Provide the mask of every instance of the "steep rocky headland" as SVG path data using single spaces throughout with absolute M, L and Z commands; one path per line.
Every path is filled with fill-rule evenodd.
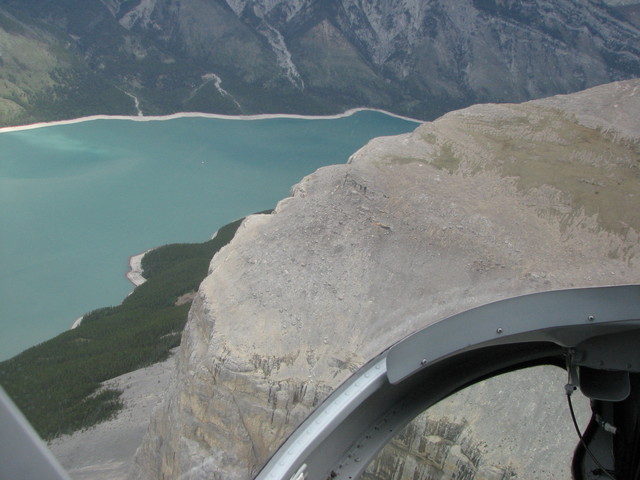
M 598 87 L 578 93 L 519 104 L 484 104 L 449 113 L 405 135 L 376 139 L 352 156 L 347 164 L 323 168 L 302 180 L 271 214 L 247 217 L 233 241 L 216 255 L 194 301 L 177 357 L 177 374 L 137 453 L 134 478 L 250 479 L 307 413 L 362 364 L 406 335 L 454 313 L 498 299 L 551 289 L 640 282 L 638 263 L 640 222 L 640 80 L 631 80 Z M 561 478 L 575 441 L 562 398 L 562 374 L 551 375 L 544 369 L 500 380 L 490 388 L 482 385 L 416 422 L 388 447 L 409 455 L 405 462 L 383 457 L 372 465 L 369 478 L 447 478 L 455 471 L 467 478 L 507 478 L 519 472 L 537 472 L 532 478 Z M 537 442 L 529 438 L 542 424 L 547 436 Z M 498 441 L 498 419 L 507 420 L 503 440 Z M 494 449 L 483 443 L 486 438 L 499 442 Z M 474 404 L 466 413 L 460 406 Z
M 517 102 L 585 89 L 599 84 L 640 76 L 640 31 L 637 24 L 638 3 L 613 7 L 604 2 L 573 0 L 498 1 L 494 0 L 406 0 L 402 1 L 308 0 L 81 0 L 0 0 L 0 125 L 70 118 L 94 114 L 154 115 L 188 111 L 223 113 L 338 113 L 354 107 L 375 107 L 429 121 L 450 110 L 482 102 Z

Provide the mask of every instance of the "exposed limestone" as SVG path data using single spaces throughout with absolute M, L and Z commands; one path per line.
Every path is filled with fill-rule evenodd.
M 261 25 L 257 30 L 267 39 L 277 59 L 278 64 L 284 71 L 287 79 L 297 88 L 301 90 L 304 88 L 304 83 L 295 65 L 292 60 L 290 51 L 288 49 L 283 36 L 277 29 L 270 25 L 264 20 Z
M 366 361 L 408 334 L 456 312 L 514 295 L 559 288 L 639 282 L 640 116 L 640 79 L 596 88 L 569 96 L 517 105 L 480 105 L 448 114 L 406 135 L 376 139 L 351 157 L 348 164 L 322 168 L 295 185 L 291 197 L 280 202 L 274 214 L 249 216 L 232 242 L 217 254 L 193 304 L 177 360 L 177 382 L 153 421 L 137 459 L 137 478 L 247 479 L 255 475 L 268 457 L 315 405 Z M 538 373 L 522 373 L 518 381 L 504 380 L 491 390 L 478 385 L 475 410 L 465 413 L 457 407 L 437 413 L 450 422 L 427 416 L 389 448 L 430 443 L 441 460 L 440 470 L 425 473 L 423 461 L 418 476 L 401 462 L 393 467 L 393 478 L 435 478 L 465 467 L 465 478 L 504 478 L 537 466 L 536 478 L 560 478 L 566 470 L 566 451 L 576 443 L 562 403 L 547 403 L 563 393 L 556 377 Z M 522 423 L 499 444 L 502 451 L 494 455 L 482 442 L 496 440 L 497 432 L 485 424 L 493 417 L 509 418 L 523 414 L 527 422 L 548 421 L 544 456 L 525 435 Z M 542 401 L 525 387 L 532 382 L 547 396 Z M 499 406 L 498 413 L 486 410 L 487 405 Z M 513 460 L 503 465 L 500 454 Z M 410 453 L 406 465 L 417 457 Z
M 132 28 L 136 25 L 140 24 L 146 27 L 151 23 L 151 16 L 156 6 L 157 0 L 141 0 L 136 7 L 126 13 L 119 21 L 122 26 L 128 30 Z

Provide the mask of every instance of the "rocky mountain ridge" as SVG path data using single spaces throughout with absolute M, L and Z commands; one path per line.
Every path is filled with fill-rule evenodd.
M 0 0 L 0 18 L 3 31 L 0 40 L 4 68 L 0 75 L 0 119 L 3 123 L 93 113 L 136 113 L 135 98 L 144 114 L 157 114 L 188 110 L 224 113 L 333 113 L 357 106 L 375 107 L 427 120 L 454 109 L 480 102 L 517 101 L 580 90 L 595 85 L 640 75 L 640 33 L 631 10 L 610 7 L 600 2 L 569 0 L 530 0 L 519 2 L 489 0 L 372 2 L 349 0 L 132 0 L 101 0 L 50 2 L 42 0 Z M 47 62 L 35 62 L 33 58 L 45 56 Z
M 323 168 L 301 181 L 271 215 L 249 216 L 232 242 L 217 254 L 193 304 L 177 358 L 177 375 L 138 452 L 133 478 L 251 479 L 268 457 L 315 405 L 362 364 L 407 334 L 454 313 L 498 299 L 551 289 L 640 282 L 638 267 L 640 216 L 636 207 L 640 192 L 640 81 L 632 80 L 523 104 L 485 104 L 450 113 L 406 135 L 376 139 L 352 156 L 347 164 Z M 465 396 L 416 421 L 372 465 L 366 478 L 522 478 L 534 471 L 541 480 L 567 476 L 567 457 L 576 442 L 562 396 L 562 381 L 545 371 L 536 371 L 463 392 Z M 547 436 L 538 441 L 529 437 L 540 424 Z M 532 398 L 535 384 L 540 396 Z M 460 407 L 475 404 L 468 412 Z

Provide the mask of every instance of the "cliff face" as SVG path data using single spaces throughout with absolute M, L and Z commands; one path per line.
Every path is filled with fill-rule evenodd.
M 189 110 L 236 114 L 261 112 L 332 113 L 360 106 L 377 107 L 428 120 L 456 108 L 487 101 L 520 101 L 579 90 L 599 84 L 640 75 L 640 31 L 634 23 L 634 6 L 612 8 L 603 3 L 578 0 L 535 0 L 519 1 L 469 0 L 452 2 L 444 0 L 369 1 L 343 0 L 75 0 L 52 2 L 43 0 L 0 0 L 0 23 L 8 35 L 0 35 L 0 50 L 9 52 L 0 74 L 0 119 L 41 114 L 56 115 L 55 106 L 65 106 L 71 115 L 93 109 L 93 113 L 135 113 L 133 94 L 145 115 Z M 21 83 L 37 74 L 48 80 L 18 98 L 15 94 Z M 54 65 L 46 71 L 29 60 L 44 49 Z M 17 51 L 12 46 L 18 42 L 27 44 L 35 38 L 42 42 Z M 71 63 L 73 76 L 64 69 Z
M 137 455 L 137 478 L 250 479 L 274 450 L 313 407 L 363 363 L 409 333 L 456 312 L 509 296 L 550 289 L 638 282 L 640 167 L 640 81 L 629 81 L 524 104 L 480 105 L 451 113 L 406 135 L 376 139 L 351 157 L 348 164 L 322 168 L 293 187 L 292 196 L 280 202 L 274 214 L 248 217 L 231 244 L 217 254 L 194 302 L 179 353 L 177 379 Z M 448 478 L 452 468 L 465 468 L 469 478 L 501 478 L 509 472 L 539 472 L 538 478 L 554 478 L 556 468 L 566 468 L 566 452 L 576 443 L 563 408 L 532 397 L 526 380 L 504 380 L 499 386 L 468 394 L 479 406 L 500 405 L 499 413 L 478 407 L 466 414 L 456 407 L 420 421 L 391 447 L 407 452 L 407 446 L 434 444 L 438 468 L 422 478 Z M 492 417 L 510 418 L 524 412 L 537 421 L 516 428 L 500 447 L 510 465 L 482 445 L 482 435 L 497 439 Z M 534 373 L 530 381 L 549 396 L 563 396 L 556 377 Z M 534 425 L 544 420 L 549 436 L 534 449 L 520 443 Z M 372 467 L 373 479 L 396 461 L 386 457 Z M 412 468 L 392 468 L 395 478 L 414 478 Z M 471 453 L 466 468 L 460 453 Z

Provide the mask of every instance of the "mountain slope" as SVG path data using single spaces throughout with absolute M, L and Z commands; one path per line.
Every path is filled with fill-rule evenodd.
M 44 0 L 0 0 L 4 18 L 19 18 L 24 29 L 49 29 L 51 34 L 25 50 L 57 52 L 59 43 L 74 60 L 75 67 L 94 74 L 90 77 L 71 77 L 59 82 L 78 92 L 76 111 L 131 113 L 132 101 L 122 91 L 137 97 L 145 115 L 187 110 L 233 113 L 279 112 L 326 113 L 361 106 L 378 107 L 428 120 L 453 109 L 479 102 L 519 101 L 573 91 L 608 82 L 640 75 L 640 30 L 633 24 L 631 7 L 614 9 L 598 2 L 575 0 L 528 0 L 523 2 L 484 0 L 466 0 L 458 2 L 405 0 L 401 2 L 341 0 L 101 0 L 48 2 Z M 38 115 L 53 118 L 63 114 L 48 110 L 41 114 L 38 104 L 26 103 L 24 121 Z M 121 89 L 118 102 L 95 95 L 95 89 L 101 92 L 109 86 Z M 40 85 L 27 98 L 47 92 L 47 85 Z M 5 71 L 13 75 L 21 68 L 9 64 Z M 5 100 L 4 115 L 13 110 Z M 19 39 L 25 35 L 4 30 Z M 11 101 L 10 91 L 1 96 Z
M 79 58 L 81 54 L 72 38 L 45 23 L 11 13 L 0 6 L 0 125 L 39 121 L 57 118 L 71 118 L 96 113 L 113 114 L 120 113 L 131 114 L 135 111 L 131 99 L 111 83 L 95 73 Z
M 270 455 L 312 408 L 357 368 L 402 337 L 444 317 L 498 299 L 551 289 L 640 282 L 638 267 L 640 220 L 637 207 L 640 185 L 640 79 L 598 87 L 578 93 L 520 104 L 483 104 L 450 113 L 415 130 L 412 134 L 376 139 L 352 156 L 348 164 L 322 168 L 295 186 L 291 197 L 281 201 L 273 214 L 248 217 L 231 243 L 217 254 L 193 304 L 178 355 L 177 377 L 138 454 L 136 478 L 250 479 Z M 568 477 L 566 461 L 576 442 L 564 401 L 562 379 L 538 371 L 476 390 L 436 416 L 423 419 L 391 446 L 400 452 L 413 445 L 422 449 L 406 463 L 389 455 L 373 465 L 370 478 L 413 479 L 432 468 L 429 478 L 526 478 L 533 470 L 540 479 Z M 499 419 L 518 419 L 515 426 L 495 427 Z M 546 436 L 537 441 L 531 437 L 541 424 Z M 413 466 L 412 460 L 425 454 L 425 444 L 431 456 Z M 458 407 L 467 403 L 479 406 L 466 412 Z

